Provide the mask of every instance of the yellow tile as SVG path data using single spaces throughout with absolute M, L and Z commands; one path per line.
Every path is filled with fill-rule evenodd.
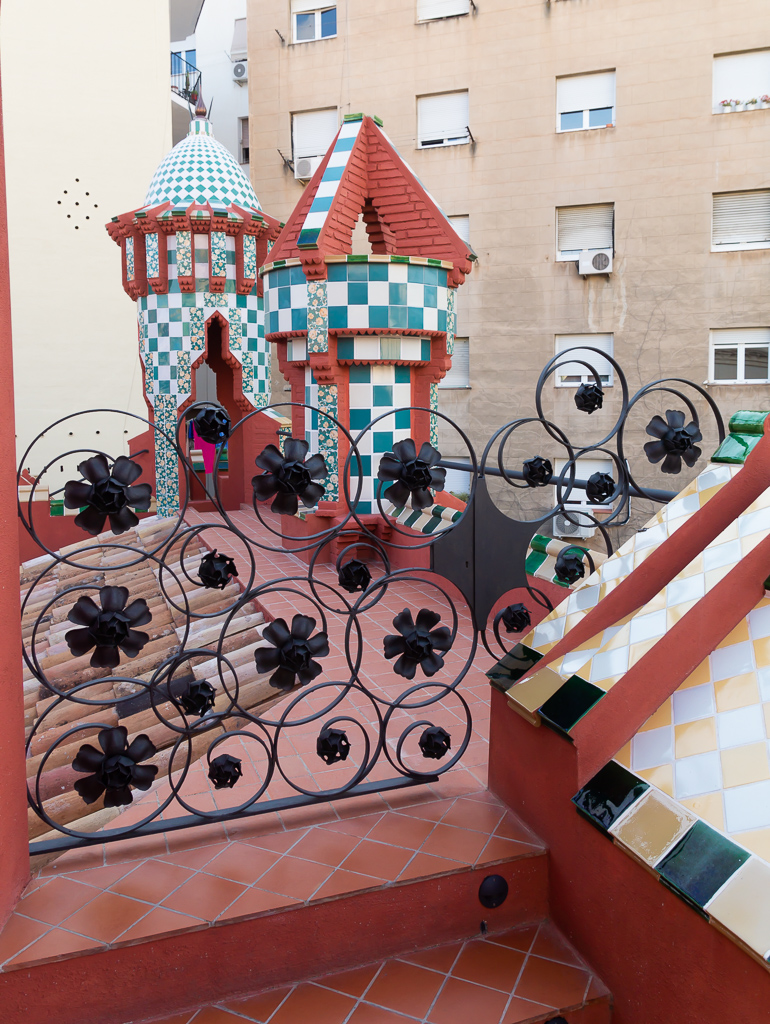
M 629 769 L 631 768 L 631 743 L 630 741 L 615 755 L 614 759 L 624 766 Z
M 703 560 L 702 555 L 697 555 L 674 579 L 684 579 L 703 572 Z
M 728 880 L 724 887 L 707 906 L 709 915 L 730 931 L 763 958 L 770 948 L 770 865 L 756 858 L 752 858 Z
M 645 614 L 665 608 L 666 602 L 666 597 L 665 588 L 647 603 L 641 611 L 640 614 Z
M 720 490 L 725 484 L 718 484 L 699 492 L 701 507 Z
M 616 840 L 629 849 L 648 865 L 653 866 L 675 844 L 694 822 L 695 816 L 679 804 L 655 790 L 651 790 L 637 802 L 629 813 L 622 818 L 619 825 L 610 829 Z
M 653 638 L 649 640 L 639 642 L 630 646 L 629 651 L 629 668 L 636 664 L 641 658 L 656 646 L 661 638 Z
M 635 552 L 634 557 L 634 567 L 636 568 L 644 562 L 649 556 L 656 547 L 650 547 L 638 552 Z
M 554 641 L 550 642 L 544 643 L 543 644 L 534 646 L 533 648 L 531 644 L 526 644 L 526 646 L 529 646 L 536 651 L 544 656 L 554 647 L 555 647 L 558 641 Z
M 744 557 L 750 553 L 759 543 L 765 540 L 766 534 L 761 531 L 741 539 L 741 552 Z
M 673 607 L 667 608 L 667 629 L 671 628 L 698 603 L 698 600 L 691 600 L 693 601 L 684 602 Z
M 753 641 L 754 652 L 757 666 L 761 668 L 770 665 L 770 637 Z
M 563 685 L 564 680 L 548 667 L 544 667 L 528 679 L 514 685 L 506 692 L 509 702 L 532 714 Z
M 628 646 L 630 635 L 630 625 L 625 625 L 620 629 L 616 635 L 605 644 L 603 646 L 603 650 L 615 650 Z
M 726 647 L 749 640 L 748 619 L 744 618 L 739 623 L 717 646 L 720 648 Z
M 709 824 L 720 831 L 724 831 L 724 813 L 722 793 L 718 792 L 681 800 L 682 805 L 690 809 Z
M 676 726 L 675 727 L 675 755 L 677 759 L 703 753 L 717 749 L 716 730 L 715 720 L 711 718 L 701 720 Z
M 639 732 L 671 725 L 672 719 L 672 701 L 669 697 L 660 707 L 641 727 Z
M 641 770 L 635 773 L 647 781 L 654 785 L 668 795 L 673 797 L 673 765 L 669 764 L 649 769 Z
M 739 535 L 737 520 L 734 520 L 716 537 L 710 546 L 717 546 L 732 540 L 738 539 Z
M 705 658 L 703 662 L 681 683 L 679 689 L 688 688 L 710 682 L 711 678 L 710 671 L 710 664 L 708 658 Z
M 714 682 L 717 711 L 721 712 L 759 703 L 759 692 L 756 677 L 753 672 Z
M 732 571 L 737 563 L 732 563 L 710 570 L 705 573 L 705 586 L 707 592 L 712 589 Z
M 767 745 L 764 741 L 740 747 L 720 751 L 724 788 L 747 784 L 764 780 L 770 779 L 770 765 L 768 761 Z
M 765 828 L 752 831 L 739 833 L 732 837 L 750 851 L 770 862 L 770 828 Z

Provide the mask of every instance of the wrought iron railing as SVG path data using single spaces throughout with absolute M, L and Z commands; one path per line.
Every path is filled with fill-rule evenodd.
M 192 64 L 187 61 L 179 53 L 171 53 L 171 91 L 185 101 L 192 104 L 197 104 L 200 95 L 202 75 L 200 71 Z

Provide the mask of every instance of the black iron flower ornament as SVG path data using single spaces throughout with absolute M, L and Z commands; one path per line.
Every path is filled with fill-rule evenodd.
M 83 509 L 75 518 L 75 525 L 94 536 L 102 532 L 105 522 L 109 517 L 110 530 L 118 536 L 137 525 L 139 521 L 131 507 L 140 511 L 148 511 L 151 499 L 151 488 L 149 484 L 134 484 L 142 472 L 141 466 L 124 456 L 117 457 L 111 468 L 105 455 L 98 454 L 78 464 L 78 471 L 86 481 L 67 481 L 64 488 L 64 506 L 70 509 L 79 508 Z
M 441 652 L 448 652 L 452 645 L 451 633 L 448 627 L 433 628 L 440 620 L 440 614 L 424 608 L 419 611 L 415 622 L 409 609 L 405 609 L 394 617 L 393 624 L 399 635 L 389 635 L 384 638 L 384 655 L 387 659 L 398 658 L 393 667 L 394 672 L 408 679 L 414 679 L 418 664 L 426 676 L 433 676 L 443 667 L 444 661 Z
M 203 680 L 190 683 L 186 690 L 179 698 L 185 712 L 201 717 L 214 706 L 216 695 L 216 689 L 207 681 Z
M 501 619 L 505 628 L 508 633 L 521 633 L 531 625 L 531 616 L 526 606 L 521 603 L 516 603 L 508 606 L 501 611 Z
M 555 575 L 561 582 L 571 585 L 575 583 L 585 575 L 585 567 L 582 556 L 582 552 L 578 549 L 564 548 L 557 555 L 555 566 Z
M 150 639 L 148 634 L 134 628 L 151 622 L 152 616 L 146 601 L 141 597 L 128 604 L 129 592 L 126 587 L 106 586 L 98 591 L 101 608 L 88 596 L 80 596 L 68 613 L 68 620 L 83 628 L 69 630 L 64 638 L 72 654 L 76 657 L 81 657 L 94 647 L 96 648 L 90 660 L 91 667 L 115 669 L 120 661 L 119 649 L 129 658 L 134 658 Z
M 284 445 L 284 455 L 271 443 L 256 458 L 256 465 L 266 472 L 251 478 L 255 500 L 264 501 L 273 498 L 271 510 L 280 514 L 293 516 L 297 513 L 299 499 L 308 508 L 314 507 L 323 495 L 326 488 L 316 481 L 327 478 L 327 467 L 321 454 L 315 454 L 306 460 L 309 444 L 303 439 L 288 438 Z
M 143 790 L 149 789 L 158 771 L 157 765 L 143 765 L 139 763 L 155 755 L 156 748 L 149 738 L 143 734 L 135 737 L 131 744 L 127 743 L 128 732 L 124 726 L 102 729 L 97 736 L 101 751 L 87 743 L 82 745 L 72 763 L 72 768 L 78 773 L 88 773 L 86 778 L 75 780 L 74 788 L 87 805 L 93 803 L 105 792 L 104 807 L 111 807 L 129 804 L 133 801 L 131 786 Z
M 612 476 L 605 473 L 598 472 L 591 475 L 586 483 L 586 495 L 589 501 L 595 502 L 601 504 L 608 502 L 615 492 L 615 482 Z
M 203 557 L 199 566 L 198 575 L 204 586 L 209 589 L 224 589 L 233 577 L 237 577 L 238 573 L 233 558 L 220 554 L 215 549 Z
M 575 405 L 578 410 L 586 412 L 589 415 L 598 409 L 602 409 L 604 394 L 603 389 L 597 383 L 581 383 L 576 392 L 574 398 Z
M 391 483 L 384 496 L 396 506 L 404 506 L 411 497 L 411 507 L 417 511 L 432 505 L 434 499 L 429 487 L 436 491 L 443 490 L 446 477 L 446 470 L 438 466 L 441 456 L 440 452 L 428 443 L 423 443 L 418 454 L 414 440 L 410 438 L 394 443 L 392 453 L 385 453 L 380 460 L 378 471 L 378 480 Z
M 550 461 L 539 456 L 536 456 L 523 462 L 523 471 L 524 479 L 530 487 L 538 487 L 545 486 L 551 481 L 553 474 L 553 469 Z
M 426 728 L 420 737 L 418 744 L 424 757 L 439 760 L 443 758 L 449 751 L 451 747 L 451 738 L 449 733 L 445 729 L 440 726 L 431 726 Z
M 230 418 L 223 406 L 209 406 L 190 411 L 187 415 L 187 420 L 191 419 L 196 433 L 202 440 L 215 445 L 221 444 L 230 437 Z
M 340 586 L 350 593 L 354 593 L 359 590 L 365 591 L 371 582 L 371 574 L 366 564 L 357 559 L 352 559 L 340 567 L 338 575 L 338 581 Z
M 669 474 L 677 474 L 681 472 L 683 460 L 689 469 L 696 464 L 703 451 L 694 443 L 702 439 L 702 435 L 697 425 L 692 421 L 685 426 L 685 414 L 678 410 L 666 410 L 666 421 L 656 414 L 647 426 L 646 432 L 657 439 L 644 445 L 644 451 L 651 464 L 657 464 L 663 459 L 662 472 Z
M 215 789 L 232 788 L 243 775 L 241 759 L 228 754 L 221 754 L 210 761 L 208 777 L 213 782 Z
M 270 685 L 279 689 L 290 690 L 298 677 L 300 685 L 306 685 L 321 673 L 323 667 L 313 659 L 329 655 L 328 635 L 321 631 L 311 637 L 317 621 L 312 617 L 300 614 L 295 614 L 290 631 L 284 618 L 276 618 L 264 630 L 262 636 L 273 646 L 255 650 L 256 669 L 261 673 L 273 671 L 269 681 Z
M 317 754 L 327 765 L 346 760 L 349 754 L 351 745 L 345 731 L 326 726 L 321 731 L 317 739 L 316 750 Z

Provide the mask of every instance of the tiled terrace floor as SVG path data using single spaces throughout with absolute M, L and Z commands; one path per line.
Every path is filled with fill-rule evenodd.
M 602 1008 L 607 1000 L 607 989 L 548 921 L 490 937 L 437 947 L 300 984 L 165 1017 L 157 1024 L 239 1024 L 244 1021 L 272 1024 L 442 1024 L 510 1024 L 550 1018 L 556 1011 L 578 1010 L 583 1007 Z M 598 1015 L 579 1019 L 591 1022 L 610 1019 Z

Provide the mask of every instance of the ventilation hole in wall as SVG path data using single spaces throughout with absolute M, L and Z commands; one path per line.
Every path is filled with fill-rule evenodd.
M 86 191 L 80 187 L 80 178 L 74 178 L 75 188 L 69 187 L 62 190 L 63 199 L 57 200 L 57 205 L 63 207 L 66 212 L 67 219 L 75 221 L 72 226 L 77 230 L 86 225 L 80 221 L 91 220 L 90 215 L 83 215 L 81 207 L 98 208 L 98 204 L 92 202 L 93 197 L 90 191 Z

